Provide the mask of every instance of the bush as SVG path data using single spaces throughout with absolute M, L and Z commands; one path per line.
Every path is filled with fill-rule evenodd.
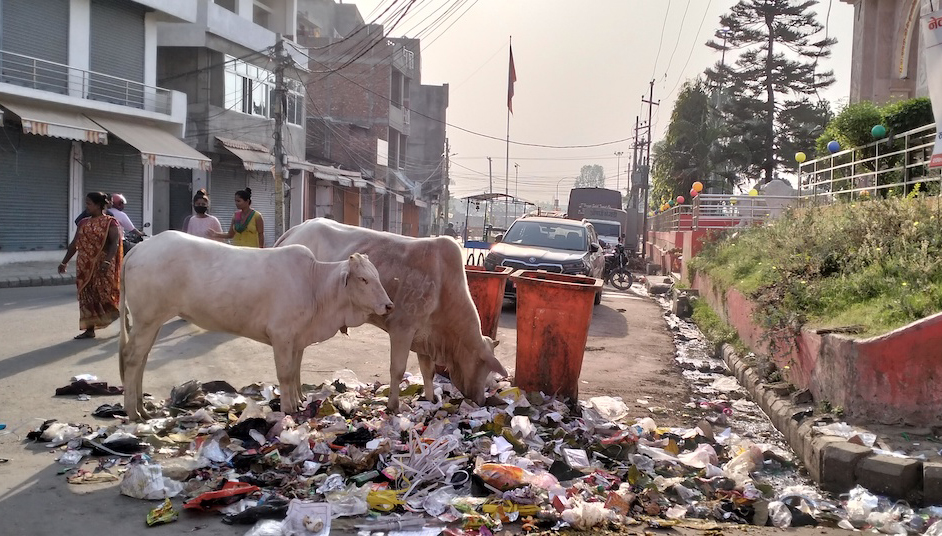
M 826 144 L 835 139 L 840 143 L 842 148 L 849 148 L 869 143 L 872 139 L 870 131 L 874 125 L 880 124 L 883 119 L 880 109 L 870 101 L 863 101 L 845 106 L 825 128 L 824 133 L 817 139 L 816 148 L 818 156 L 825 156 L 830 154 Z
M 887 129 L 890 135 L 900 134 L 934 122 L 934 118 L 930 99 L 925 97 L 911 99 L 893 102 L 884 106 L 881 110 L 883 117 L 883 124 Z

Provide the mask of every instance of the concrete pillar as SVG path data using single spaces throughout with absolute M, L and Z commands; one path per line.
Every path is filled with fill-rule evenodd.
M 291 176 L 290 181 L 290 211 L 288 225 L 288 229 L 303 222 L 305 212 L 304 207 L 306 196 L 305 186 L 307 181 L 306 179 L 307 171 L 303 170 Z
M 141 230 L 146 232 L 145 227 L 153 227 L 154 223 L 154 187 L 155 165 L 146 163 L 143 169 L 143 201 Z
M 157 21 L 155 12 L 146 12 L 144 20 L 144 75 L 143 82 L 146 86 L 144 90 L 144 106 L 146 110 L 154 111 L 156 107 L 157 61 Z
M 84 189 L 84 167 L 82 146 L 82 142 L 77 141 L 73 141 L 70 155 L 69 178 L 69 235 L 70 241 L 74 236 L 76 228 L 73 222 L 85 208 L 84 200 L 85 196 Z
M 88 85 L 87 72 L 90 65 L 90 0 L 71 0 L 69 18 L 69 54 L 68 61 L 70 68 L 70 78 L 68 86 L 69 96 L 84 98 L 87 93 Z
M 161 166 L 154 168 L 153 175 L 153 214 L 152 227 L 146 232 L 152 236 L 160 232 L 167 231 L 170 227 L 170 168 Z
M 250 21 L 254 19 L 254 0 L 236 0 L 236 14 L 241 17 Z

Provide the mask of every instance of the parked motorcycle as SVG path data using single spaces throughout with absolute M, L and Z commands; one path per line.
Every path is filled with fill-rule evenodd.
M 612 254 L 606 255 L 605 260 L 605 268 L 603 274 L 603 279 L 615 288 L 621 290 L 627 290 L 633 285 L 633 278 L 629 269 L 630 259 L 623 245 L 619 243 L 614 246 Z

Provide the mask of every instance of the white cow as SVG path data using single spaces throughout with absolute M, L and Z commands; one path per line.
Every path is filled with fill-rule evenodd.
M 454 385 L 468 398 L 483 405 L 485 383 L 490 372 L 508 374 L 493 353 L 497 342 L 481 334 L 480 320 L 470 294 L 466 279 L 461 251 L 457 242 L 449 237 L 415 238 L 346 225 L 327 219 L 321 218 L 307 221 L 288 230 L 275 245 L 301 244 L 311 249 L 317 258 L 327 260 L 341 259 L 355 250 L 371 255 L 379 271 L 383 286 L 396 303 L 396 310 L 384 317 L 372 314 L 368 321 L 388 332 L 391 346 L 389 410 L 399 410 L 399 385 L 406 370 L 410 349 L 418 354 L 420 368 L 424 379 L 424 395 L 430 399 L 434 396 L 433 376 L 436 363 L 448 367 Z
M 130 418 L 146 418 L 142 401 L 142 378 L 147 358 L 162 325 L 177 315 L 206 330 L 227 332 L 272 345 L 283 407 L 288 413 L 297 411 L 300 398 L 300 366 L 304 349 L 313 343 L 326 340 L 348 326 L 360 326 L 370 315 L 383 316 L 393 311 L 393 305 L 379 280 L 378 272 L 366 255 L 352 253 L 339 262 L 318 262 L 310 250 L 301 246 L 273 249 L 259 249 L 235 247 L 174 231 L 166 231 L 138 245 L 124 259 L 121 283 L 121 331 L 119 357 L 121 378 L 125 388 L 125 408 Z M 134 322 L 132 330 L 126 320 L 129 312 Z

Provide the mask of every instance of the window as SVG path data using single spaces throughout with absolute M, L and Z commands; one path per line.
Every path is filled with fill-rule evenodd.
M 228 56 L 224 74 L 224 99 L 223 104 L 226 109 L 260 117 L 273 118 L 277 108 L 271 93 L 275 87 L 275 78 L 274 73 Z M 285 81 L 287 90 L 286 99 L 285 121 L 291 124 L 302 125 L 304 120 L 304 86 L 298 81 L 289 79 Z
M 270 20 L 270 12 L 267 8 L 256 3 L 253 10 L 253 22 L 258 25 L 264 28 L 268 29 Z
M 560 225 L 521 220 L 517 220 L 511 227 L 503 238 L 503 242 L 519 245 L 578 251 L 586 251 L 586 228 L 581 226 Z
M 234 13 L 236 12 L 236 0 L 215 0 L 215 4 Z
M 402 74 L 393 68 L 391 79 L 391 94 L 390 99 L 392 104 L 398 108 L 402 108 Z

